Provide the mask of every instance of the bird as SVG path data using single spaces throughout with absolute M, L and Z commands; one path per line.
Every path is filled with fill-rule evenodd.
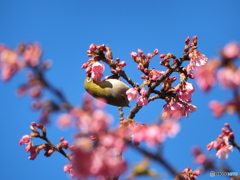
M 108 104 L 119 107 L 129 107 L 129 101 L 127 97 L 126 92 L 129 88 L 126 84 L 121 81 L 117 79 L 108 79 L 101 81 L 96 81 L 91 78 L 92 77 L 87 76 L 85 79 L 84 83 L 84 87 L 87 92 L 95 98 L 99 99 Z

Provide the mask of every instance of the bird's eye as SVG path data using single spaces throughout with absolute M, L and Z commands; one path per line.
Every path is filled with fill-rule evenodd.
M 93 80 L 89 77 L 87 77 L 87 82 L 91 82 Z

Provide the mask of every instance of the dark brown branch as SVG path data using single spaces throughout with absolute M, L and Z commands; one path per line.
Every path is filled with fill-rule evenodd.
M 124 119 L 124 115 L 122 107 L 118 107 L 119 115 L 120 121 L 123 121 Z
M 69 155 L 61 148 L 63 147 L 57 146 L 56 146 L 47 138 L 46 133 L 46 128 L 43 132 L 43 134 L 39 134 L 39 138 L 40 138 L 47 142 L 50 147 L 54 150 L 58 152 L 68 159 L 70 161 L 71 160 Z
M 155 155 L 148 151 L 138 146 L 136 146 L 131 143 L 128 144 L 128 145 L 137 151 L 144 155 L 152 160 L 153 160 L 159 163 L 165 167 L 169 172 L 171 174 L 174 176 L 178 175 L 178 172 L 168 163 L 162 158 L 163 157 L 159 155 Z

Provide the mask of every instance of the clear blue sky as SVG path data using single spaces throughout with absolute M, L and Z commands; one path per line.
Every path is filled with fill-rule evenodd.
M 207 0 L 195 1 L 178 1 L 174 0 L 162 1 L 133 0 L 129 1 L 106 1 L 50 0 L 11 0 L 5 1 L 1 0 L 0 5 L 0 42 L 5 43 L 10 47 L 15 48 L 19 42 L 27 42 L 36 41 L 40 43 L 44 49 L 44 57 L 53 60 L 53 66 L 47 74 L 50 81 L 64 92 L 72 104 L 78 105 L 84 92 L 83 83 L 85 72 L 79 68 L 87 59 L 86 50 L 91 43 L 100 44 L 107 44 L 112 48 L 114 57 L 118 57 L 127 62 L 126 72 L 136 81 L 140 82 L 139 73 L 135 73 L 136 67 L 129 55 L 130 51 L 135 51 L 139 48 L 148 53 L 158 48 L 161 54 L 170 52 L 181 57 L 184 44 L 184 39 L 188 36 L 199 35 L 199 50 L 210 58 L 216 56 L 218 49 L 222 47 L 228 42 L 234 40 L 240 42 L 240 0 L 225 0 L 211 1 Z M 25 72 L 20 72 L 11 81 L 6 83 L 0 82 L 0 118 L 1 122 L 0 131 L 0 157 L 1 161 L 0 174 L 1 180 L 56 179 L 60 180 L 69 179 L 68 175 L 63 173 L 63 166 L 69 162 L 59 154 L 53 154 L 51 158 L 46 158 L 41 154 L 33 161 L 28 160 L 28 154 L 24 152 L 24 147 L 18 145 L 18 141 L 21 137 L 29 132 L 29 123 L 38 120 L 39 112 L 34 112 L 30 110 L 31 99 L 27 97 L 16 98 L 15 94 L 18 86 L 25 81 Z M 190 115 L 190 118 L 184 118 L 181 122 L 181 131 L 176 138 L 167 140 L 164 148 L 165 158 L 179 170 L 182 170 L 189 165 L 195 170 L 198 166 L 193 163 L 190 151 L 192 146 L 198 144 L 207 152 L 205 148 L 208 143 L 216 138 L 225 122 L 229 122 L 235 131 L 239 131 L 239 119 L 235 116 L 226 115 L 219 119 L 213 119 L 208 106 L 209 99 L 227 100 L 232 95 L 216 87 L 210 94 L 204 94 L 197 87 L 192 101 L 198 108 L 197 112 Z M 136 116 L 136 121 L 148 123 L 155 120 L 162 111 L 163 101 L 155 101 L 145 108 Z M 49 136 L 56 144 L 61 136 L 65 136 L 71 143 L 73 130 L 61 131 L 54 126 L 57 115 L 51 117 L 52 123 L 48 128 Z M 240 173 L 239 159 L 240 155 L 235 148 L 227 162 L 236 172 Z M 125 156 L 130 161 L 141 161 L 140 155 Z M 117 111 L 115 107 L 107 106 L 107 110 L 117 116 Z M 151 67 L 159 67 L 159 58 L 155 58 Z M 155 165 L 158 172 L 165 174 L 165 169 Z M 240 134 L 236 132 L 236 140 L 240 143 Z M 207 153 L 215 158 L 215 150 Z M 209 179 L 208 174 L 198 180 Z M 225 162 L 217 160 L 220 164 Z M 218 177 L 214 179 L 227 179 Z

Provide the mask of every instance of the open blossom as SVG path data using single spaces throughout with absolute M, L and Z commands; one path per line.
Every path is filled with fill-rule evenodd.
M 222 147 L 217 151 L 217 152 L 216 156 L 221 159 L 227 159 L 228 158 L 228 154 L 229 152 L 233 152 L 233 146 L 231 145 L 226 145 Z
M 214 59 L 210 61 L 209 61 L 207 65 L 197 68 L 195 72 L 195 76 L 197 81 L 198 86 L 204 91 L 206 92 L 208 91 L 215 85 L 216 81 L 216 69 L 220 63 L 218 59 Z
M 225 111 L 226 108 L 225 105 L 217 101 L 214 100 L 209 103 L 209 107 L 212 111 L 214 116 L 217 117 L 218 117 L 222 116 Z
M 57 124 L 61 129 L 65 129 L 69 127 L 71 123 L 71 119 L 72 119 L 71 115 L 70 115 L 66 113 L 65 114 L 61 114 L 58 118 L 57 120 Z
M 196 67 L 200 67 L 205 65 L 207 63 L 208 59 L 209 58 L 206 58 L 204 54 L 202 54 L 197 50 L 196 49 L 192 51 L 189 54 L 190 62 L 187 67 L 187 71 L 189 75 L 195 68 L 196 70 Z
M 94 80 L 99 81 L 103 76 L 102 72 L 103 73 L 105 69 L 105 68 L 104 64 L 98 63 L 100 62 L 94 62 L 96 63 L 92 64 L 91 69 L 91 78 Z
M 137 101 L 137 105 L 140 106 L 148 105 L 148 100 L 146 96 L 147 91 L 143 88 L 142 88 L 140 92 L 141 96 L 139 97 Z
M 208 59 L 207 60 L 206 56 L 199 51 L 195 49 L 194 51 L 193 49 L 193 51 L 189 53 L 190 63 L 198 67 L 198 66 L 202 66 L 206 64 Z
M 169 103 L 164 105 L 163 110 L 164 108 L 164 115 L 166 118 L 171 117 L 185 116 L 188 117 L 189 113 L 195 112 L 197 108 L 197 107 L 191 104 L 184 104 L 180 102 L 171 102 Z
M 229 152 L 233 152 L 233 146 L 229 144 L 230 138 L 232 141 L 234 134 L 230 126 L 228 123 L 224 123 L 225 127 L 227 127 L 227 130 L 226 128 L 222 128 L 222 132 L 215 141 L 213 141 L 207 145 L 207 150 L 211 150 L 213 148 L 217 151 L 216 156 L 221 159 L 226 159 L 228 158 L 228 154 Z
M 3 81 L 5 81 L 9 80 L 19 69 L 20 68 L 20 64 L 18 60 L 18 54 L 15 52 L 7 48 L 2 48 L 0 52 L 0 59 L 1 77 Z
M 19 142 L 20 145 L 27 144 L 31 141 L 31 137 L 28 135 L 24 135 Z
M 221 85 L 225 88 L 238 88 L 239 85 L 240 87 L 240 69 L 239 67 L 236 71 L 230 68 L 225 68 L 227 67 L 220 69 L 217 74 L 217 78 Z
M 152 146 L 164 142 L 167 136 L 172 138 L 179 132 L 180 128 L 179 123 L 178 125 L 177 119 L 169 119 L 167 120 L 166 120 L 159 125 L 154 125 L 146 126 L 138 125 L 135 123 L 134 123 L 129 126 L 131 127 L 135 127 L 134 132 L 132 137 L 134 142 L 138 142 L 145 141 L 148 145 Z M 134 126 L 130 126 L 132 125 L 134 125 Z
M 23 53 L 24 60 L 30 65 L 34 67 L 38 65 L 40 60 L 40 55 L 41 57 L 42 51 L 40 45 L 36 43 L 31 44 L 27 45 Z
M 97 109 L 93 111 L 91 115 L 90 115 L 86 113 L 82 113 L 80 114 L 78 122 L 77 122 L 80 129 L 82 133 L 91 133 L 95 134 L 101 132 L 99 131 L 104 131 L 110 122 L 111 122 L 112 118 L 111 116 L 102 110 L 98 109 Z
M 131 52 L 130 55 L 133 59 L 137 58 L 138 56 L 139 55 L 135 52 Z
M 86 179 L 92 177 L 94 177 L 94 179 L 108 179 L 113 176 L 118 176 L 124 172 L 125 171 L 127 167 L 127 163 L 111 148 L 105 148 L 104 146 L 100 146 L 94 150 L 89 151 L 85 151 L 81 149 L 81 147 L 74 148 L 73 153 L 74 158 L 73 159 L 73 165 L 76 175 L 77 179 Z
M 190 102 L 191 102 L 192 94 L 195 90 L 193 84 L 186 82 L 186 84 L 180 84 L 175 88 L 175 92 L 179 93 L 178 94 L 178 96 L 181 101 Z
M 131 88 L 127 90 L 126 93 L 127 97 L 129 101 L 136 100 L 137 100 L 138 96 L 138 92 L 137 88 Z
M 225 58 L 230 59 L 239 58 L 240 56 L 240 45 L 236 42 L 232 42 L 228 43 L 224 48 L 223 47 L 222 54 Z
M 63 170 L 64 172 L 68 172 L 71 178 L 77 177 L 76 176 L 76 175 L 73 168 L 72 164 L 68 164 L 64 166 Z

